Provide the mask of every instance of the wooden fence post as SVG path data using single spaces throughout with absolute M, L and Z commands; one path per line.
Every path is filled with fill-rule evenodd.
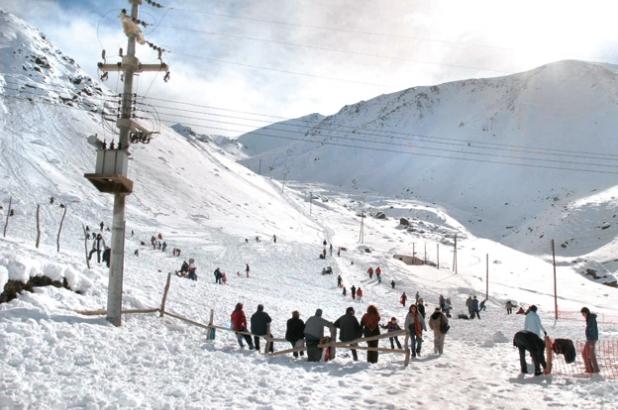
M 84 234 L 84 241 L 85 257 L 88 270 L 89 268 L 90 270 L 90 265 L 88 255 L 88 248 L 87 243 L 89 236 L 84 225 L 82 223 L 82 226 Z
M 552 258 L 553 266 L 553 284 L 554 296 L 555 320 L 558 320 L 558 312 L 557 291 L 557 283 L 556 270 L 555 249 L 554 241 L 552 238 L 551 243 Z
M 337 328 L 333 325 L 329 327 L 331 339 L 330 344 L 330 359 L 328 360 L 332 360 L 335 358 L 336 354 L 336 348 Z
M 485 300 L 488 300 L 489 290 L 489 256 L 490 255 L 486 254 L 486 291 Z
M 425 241 L 424 246 L 424 263 L 426 266 L 427 262 L 427 245 Z
M 36 213 L 36 233 L 37 231 L 35 246 L 37 248 L 39 248 L 40 240 L 40 234 L 41 236 L 40 227 L 40 204 L 37 204 Z
M 67 212 L 67 208 L 68 207 L 64 206 L 63 214 L 59 225 L 59 228 L 57 236 L 57 252 L 60 252 L 60 237 L 63 225 L 64 220 Z
M 160 310 L 160 317 L 164 317 L 163 316 L 165 312 L 165 306 L 168 293 L 170 285 L 171 277 L 172 273 L 170 272 L 169 271 L 164 289 L 161 305 Z
M 404 339 L 404 342 L 405 355 L 404 362 L 404 366 L 408 366 L 410 357 L 409 342 L 409 335 L 407 332 Z
M 209 328 L 207 338 L 209 340 L 214 340 L 215 329 L 214 326 L 214 309 L 211 308 L 210 311 L 209 321 L 208 324 Z
M 6 216 L 6 219 L 3 231 L 3 237 L 6 237 L 7 228 L 10 214 L 11 212 L 12 201 L 12 197 L 10 197 L 9 200 L 9 204 Z
M 437 269 L 440 269 L 440 264 L 439 243 L 437 243 L 437 255 L 436 257 Z

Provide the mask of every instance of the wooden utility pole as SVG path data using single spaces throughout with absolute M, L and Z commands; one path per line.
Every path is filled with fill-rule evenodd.
M 259 159 L 258 168 L 258 174 L 261 175 L 262 163 L 262 159 Z
M 416 254 L 415 247 L 415 242 L 413 242 L 413 255 L 412 253 L 413 258 L 413 262 L 414 264 L 414 259 Z
M 115 71 L 124 72 L 124 88 L 121 103 L 121 118 L 116 122 L 119 129 L 119 149 L 128 152 L 130 143 L 129 133 L 133 131 L 151 133 L 132 120 L 132 110 L 133 82 L 134 74 L 147 71 L 168 71 L 167 65 L 163 63 L 157 64 L 141 64 L 139 60 L 135 55 L 136 45 L 136 37 L 141 34 L 137 30 L 133 31 L 124 30 L 128 38 L 127 53 L 122 58 L 122 62 L 117 64 L 109 64 L 101 63 L 97 66 L 104 72 Z M 111 260 L 109 278 L 107 308 L 107 320 L 116 326 L 121 326 L 121 318 L 124 260 L 125 234 L 125 214 L 126 192 L 115 192 L 114 199 L 111 250 Z M 139 10 L 142 0 L 128 0 L 131 4 L 131 14 L 127 18 L 134 22 L 138 22 Z M 126 168 L 121 176 L 126 177 L 127 172 Z
M 11 211 L 12 201 L 12 197 L 9 197 L 9 203 L 6 215 L 5 225 L 4 226 L 3 233 L 3 237 L 6 237 L 6 235 L 9 219 Z
M 66 216 L 67 211 L 67 207 L 65 205 L 63 208 L 63 213 L 60 221 L 59 228 L 57 236 L 57 252 L 60 252 L 60 238 L 62 230 L 64 220 Z
M 313 196 L 311 190 L 309 193 L 309 214 L 311 217 L 312 213 L 312 200 Z
M 551 241 L 552 260 L 553 264 L 553 274 L 554 302 L 555 320 L 559 319 L 558 318 L 558 312 L 557 291 L 557 282 L 556 269 L 555 250 L 555 246 L 553 238 Z
M 424 263 L 426 266 L 427 262 L 427 244 L 425 241 L 424 246 Z
M 37 204 L 36 213 L 36 233 L 37 231 L 36 238 L 35 247 L 38 248 L 39 248 L 40 240 L 40 234 L 41 236 L 40 227 L 40 204 Z
M 437 254 L 436 259 L 437 269 L 441 268 L 440 267 L 440 262 L 439 247 L 439 243 L 435 244 L 437 245 Z

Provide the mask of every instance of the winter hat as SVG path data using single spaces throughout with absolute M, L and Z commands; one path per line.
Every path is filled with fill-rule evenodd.
M 354 313 L 354 308 L 352 307 L 348 307 L 346 310 L 346 314 L 353 313 Z
M 257 310 L 259 311 L 263 311 L 264 307 L 262 304 L 260 304 L 257 306 Z
M 322 315 L 322 309 L 318 309 L 320 308 L 316 309 L 315 316 L 321 317 Z
M 536 312 L 537 310 L 537 309 L 536 305 L 531 305 L 528 310 L 531 311 Z
M 436 312 L 440 312 L 441 308 L 440 310 L 440 307 L 436 307 L 435 310 Z
M 392 322 L 396 322 L 397 320 L 397 318 L 395 317 L 393 317 L 390 319 Z

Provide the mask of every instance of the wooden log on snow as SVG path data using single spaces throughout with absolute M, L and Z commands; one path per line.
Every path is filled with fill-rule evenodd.
M 3 237 L 6 237 L 6 235 L 9 219 L 11 211 L 12 201 L 12 197 L 9 197 L 9 201 L 8 210 L 7 210 L 5 223 L 3 231 Z
M 160 317 L 164 316 L 165 310 L 165 306 L 168 293 L 170 286 L 172 272 L 169 272 L 167 278 L 162 298 L 161 306 L 159 310 L 160 312 Z
M 65 206 L 63 210 L 63 212 L 59 226 L 59 228 L 57 236 L 57 252 L 60 252 L 60 238 L 62 230 L 64 220 L 66 216 L 67 211 L 67 207 Z
M 37 204 L 36 213 L 36 237 L 35 248 L 39 248 L 41 232 L 40 229 L 40 204 Z

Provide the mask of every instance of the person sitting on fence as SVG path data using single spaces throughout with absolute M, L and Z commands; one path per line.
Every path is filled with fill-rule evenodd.
M 361 288 L 359 286 L 356 291 L 356 297 L 360 302 L 363 296 L 363 292 Z
M 319 342 L 324 336 L 324 327 L 332 327 L 332 323 L 322 318 L 322 309 L 317 308 L 315 315 L 310 317 L 306 322 L 304 332 L 307 351 L 308 361 L 317 362 L 321 360 L 323 348 L 319 347 Z
M 387 329 L 388 334 L 389 333 L 401 330 L 401 327 L 398 325 L 396 317 L 392 317 L 390 321 L 385 325 L 380 325 L 383 329 Z M 392 349 L 396 348 L 394 346 L 396 342 L 398 349 L 402 348 L 401 344 L 399 341 L 397 336 L 393 336 L 395 337 L 389 337 L 390 344 Z
M 292 311 L 292 318 L 289 319 L 286 324 L 286 332 L 285 339 L 291 343 L 293 349 L 302 348 L 304 344 L 304 334 L 305 324 L 301 318 L 300 320 L 300 313 L 297 311 Z M 304 355 L 304 350 L 299 351 L 294 351 L 293 355 L 296 359 L 300 353 L 300 357 Z
M 247 332 L 247 326 L 246 317 L 244 312 L 242 303 L 237 303 L 233 312 L 231 315 L 231 320 L 232 330 L 239 332 Z M 243 339 L 246 340 L 250 350 L 253 350 L 254 348 L 250 335 L 244 334 L 236 333 L 237 339 L 239 344 L 241 348 L 244 348 Z
M 590 312 L 589 308 L 583 306 L 581 312 L 586 321 L 585 336 L 586 334 L 586 342 L 582 354 L 586 370 L 586 373 L 598 373 L 600 372 L 596 357 L 595 346 L 598 339 L 598 328 L 596 319 L 597 315 Z
M 363 336 L 367 337 L 371 337 L 380 335 L 379 325 L 380 317 L 377 309 L 374 305 L 369 305 L 366 312 L 363 316 L 361 320 L 361 329 Z M 367 350 L 367 361 L 370 363 L 378 363 L 378 351 L 371 351 Z M 367 342 L 369 348 L 377 348 L 378 346 L 379 340 L 372 340 Z
M 256 350 L 260 352 L 260 337 L 270 336 L 268 331 L 269 325 L 272 321 L 269 315 L 265 312 L 262 304 L 257 305 L 257 310 L 251 317 L 251 332 L 254 336 L 254 345 Z M 265 353 L 268 353 L 268 351 L 273 352 L 273 343 L 266 342 Z
M 192 280 L 197 281 L 196 269 L 196 265 L 194 259 L 192 258 L 189 259 L 188 271 L 188 275 L 187 277 Z
M 512 311 L 515 306 L 509 299 L 506 303 L 505 307 L 506 307 L 507 314 L 512 314 Z
M 420 356 L 422 343 L 422 332 L 426 329 L 426 325 L 423 316 L 418 312 L 417 305 L 413 304 L 410 307 L 404 323 L 404 327 L 408 332 L 410 336 L 410 345 L 413 359 L 418 355 Z
M 524 330 L 529 331 L 534 333 L 542 340 L 547 334 L 546 330 L 542 326 L 540 318 L 537 313 L 537 308 L 535 305 L 531 305 L 525 315 Z
M 430 317 L 429 324 L 430 329 L 434 331 L 434 353 L 439 355 L 443 355 L 443 351 L 445 336 L 449 329 L 448 320 L 446 316 L 441 312 L 440 308 L 437 307 L 434 312 Z
M 513 344 L 519 350 L 521 373 L 524 374 L 528 373 L 525 357 L 525 350 L 529 351 L 534 364 L 535 376 L 538 376 L 542 374 L 540 367 L 542 365 L 544 370 L 547 366 L 544 355 L 545 347 L 545 343 L 536 333 L 524 330 L 518 332 L 514 335 Z
M 338 318 L 334 323 L 335 327 L 340 329 L 339 336 L 340 342 L 351 342 L 361 337 L 361 326 L 354 314 L 354 310 L 353 307 L 348 307 L 345 314 Z M 351 350 L 354 362 L 358 360 L 357 350 L 353 348 Z M 350 346 L 356 347 L 357 345 L 356 343 Z

